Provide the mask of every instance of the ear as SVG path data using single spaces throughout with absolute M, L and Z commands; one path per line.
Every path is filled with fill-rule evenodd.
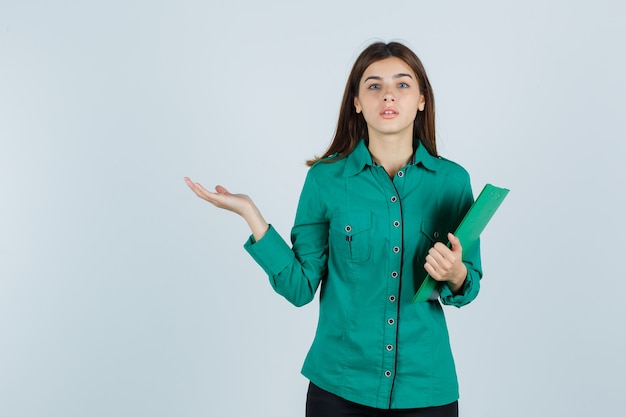
M 354 104 L 357 115 L 358 114 L 362 112 L 362 110 L 358 97 L 355 97 L 354 100 Z
M 420 95 L 420 97 L 418 105 L 418 110 L 420 111 L 424 111 L 425 107 L 425 99 L 424 95 Z

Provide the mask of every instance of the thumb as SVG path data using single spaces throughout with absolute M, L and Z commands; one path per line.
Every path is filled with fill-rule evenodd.
M 230 194 L 228 190 L 224 187 L 220 185 L 217 185 L 215 188 L 216 192 L 220 194 L 226 194 L 226 195 Z
M 451 250 L 456 253 L 462 254 L 462 248 L 460 240 L 454 235 L 452 233 L 448 233 L 448 238 L 451 244 Z

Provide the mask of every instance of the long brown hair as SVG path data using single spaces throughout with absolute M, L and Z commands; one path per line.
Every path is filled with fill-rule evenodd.
M 396 42 L 385 43 L 377 42 L 366 48 L 355 61 L 347 82 L 341 104 L 337 126 L 333 140 L 323 156 L 307 161 L 307 165 L 311 166 L 318 161 L 335 154 L 340 157 L 345 157 L 355 148 L 360 139 L 369 140 L 367 125 L 363 115 L 356 112 L 354 105 L 354 98 L 358 96 L 359 84 L 365 70 L 373 63 L 387 58 L 394 57 L 401 59 L 411 68 L 417 77 L 421 93 L 425 99 L 425 107 L 423 111 L 418 111 L 414 121 L 413 136 L 421 141 L 431 155 L 437 156 L 435 129 L 435 116 L 434 95 L 423 65 L 415 53 L 403 44 Z M 327 161 L 337 160 L 332 158 Z

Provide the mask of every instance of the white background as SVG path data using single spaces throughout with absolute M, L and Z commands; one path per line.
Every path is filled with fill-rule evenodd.
M 621 1 L 395 1 L 172 1 L 0 1 L 0 415 L 4 417 L 72 416 L 303 416 L 307 381 L 298 372 L 316 328 L 317 302 L 298 310 L 272 291 L 263 272 L 241 248 L 249 233 L 243 221 L 196 198 L 182 182 L 187 175 L 211 188 L 216 182 L 251 195 L 283 236 L 288 237 L 306 168 L 303 161 L 324 151 L 333 134 L 344 84 L 355 57 L 373 40 L 402 40 L 424 60 L 437 99 L 439 151 L 469 169 L 476 194 L 487 181 L 512 190 L 482 237 L 484 276 L 480 298 L 463 309 L 446 308 L 461 386 L 461 413 L 463 417 L 612 416 L 623 414 L 626 365 L 624 243 L 626 106 L 625 7 Z

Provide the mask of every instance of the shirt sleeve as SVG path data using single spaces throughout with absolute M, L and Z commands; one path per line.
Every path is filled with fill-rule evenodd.
M 463 262 L 467 269 L 467 275 L 462 288 L 454 294 L 446 284 L 442 285 L 440 289 L 440 297 L 443 304 L 459 307 L 466 305 L 476 298 L 480 289 L 480 281 L 482 277 L 482 270 L 480 254 L 480 244 L 479 240 L 463 257 Z M 461 209 L 459 216 L 458 224 L 469 209 L 474 201 L 472 190 L 468 176 L 467 181 L 463 189 L 459 206 Z
M 263 237 L 257 241 L 251 236 L 243 246 L 268 275 L 270 283 L 276 292 L 285 297 L 288 301 L 297 306 L 301 306 L 309 302 L 313 299 L 320 282 L 327 275 L 328 243 L 328 221 L 325 217 L 321 202 L 318 183 L 310 169 L 300 197 L 294 225 L 291 232 L 291 248 L 271 225 L 269 229 Z
M 461 290 L 454 294 L 447 285 L 442 285 L 440 292 L 440 296 L 443 304 L 460 307 L 469 303 L 477 297 L 480 287 L 480 280 L 482 277 L 482 271 L 480 263 L 480 256 L 479 241 L 474 246 L 464 257 L 463 261 L 467 269 L 467 276 Z

